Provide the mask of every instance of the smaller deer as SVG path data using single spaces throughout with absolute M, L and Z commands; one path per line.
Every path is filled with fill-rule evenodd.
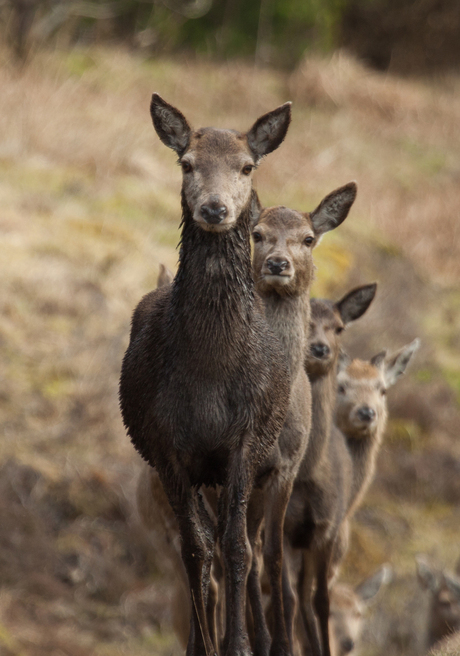
M 336 228 L 345 220 L 356 196 L 356 184 L 352 182 L 335 190 L 325 197 L 314 211 L 302 213 L 282 206 L 263 209 L 252 233 L 254 244 L 253 267 L 256 290 L 264 303 L 267 322 L 282 345 L 290 376 L 290 401 L 285 421 L 277 443 L 261 467 L 265 474 L 265 481 L 253 493 L 248 511 L 248 534 L 252 545 L 256 542 L 262 521 L 265 517 L 264 563 L 272 591 L 272 616 L 273 654 L 276 640 L 279 653 L 289 654 L 289 646 L 283 606 L 282 581 L 282 560 L 273 554 L 273 545 L 277 544 L 282 554 L 284 516 L 298 469 L 307 446 L 311 422 L 311 397 L 310 384 L 303 365 L 307 349 L 310 312 L 310 290 L 314 269 L 312 251 L 324 233 Z M 254 650 L 256 654 L 267 654 L 270 647 L 270 635 L 266 625 L 261 593 L 257 557 L 253 557 L 252 567 L 248 580 L 248 590 L 256 632 Z
M 312 386 L 312 426 L 308 447 L 299 470 L 287 512 L 285 534 L 291 547 L 302 550 L 305 561 L 302 565 L 299 587 L 300 610 L 315 653 L 320 653 L 320 646 L 311 598 L 315 578 L 319 572 L 319 550 L 328 561 L 331 555 L 322 551 L 326 542 L 328 551 L 332 549 L 342 520 L 346 510 L 346 489 L 337 489 L 329 482 L 334 479 L 339 487 L 347 471 L 347 482 L 351 477 L 351 460 L 342 437 L 337 431 L 333 431 L 332 420 L 336 394 L 336 369 L 340 345 L 340 336 L 347 324 L 357 319 L 367 310 L 375 295 L 377 285 L 373 284 L 354 289 L 336 303 L 327 300 L 311 299 L 311 310 L 309 343 L 304 365 Z M 291 650 L 297 649 L 294 633 L 295 599 L 289 583 L 288 566 L 285 562 L 284 577 L 285 611 Z M 328 594 L 329 564 L 322 568 L 323 575 L 321 593 L 326 600 L 325 607 L 321 610 L 323 643 L 328 641 Z M 340 451 L 343 455 L 342 460 L 336 456 Z
M 431 648 L 447 638 L 450 634 L 460 631 L 460 576 L 447 571 L 433 565 L 426 556 L 421 555 L 416 558 L 417 577 L 422 588 L 430 593 L 429 613 L 427 620 L 426 650 Z M 457 566 L 457 573 L 460 568 L 460 560 Z
M 302 549 L 301 567 L 298 579 L 298 589 L 300 610 L 311 648 L 315 656 L 330 656 L 329 633 L 329 584 L 341 559 L 347 550 L 348 536 L 348 523 L 373 478 L 376 457 L 381 443 L 387 420 L 386 391 L 402 375 L 419 344 L 417 339 L 388 358 L 384 350 L 369 361 L 351 360 L 346 356 L 341 357 L 337 379 L 337 394 L 335 412 L 336 427 L 329 427 L 329 433 L 322 433 L 323 445 L 321 456 L 313 470 L 309 471 L 308 450 L 297 477 L 286 517 L 285 532 L 293 549 Z M 318 632 L 314 610 L 318 619 L 321 637 Z M 292 617 L 288 624 L 294 626 Z M 319 404 L 325 400 L 320 397 Z M 315 583 L 316 591 L 313 599 Z
M 382 588 L 391 581 L 392 571 L 390 565 L 384 565 L 371 576 L 367 578 L 354 588 L 349 585 L 337 583 L 332 587 L 330 594 L 330 627 L 331 655 L 336 656 L 345 656 L 349 654 L 358 655 L 361 637 L 364 629 L 366 612 Z

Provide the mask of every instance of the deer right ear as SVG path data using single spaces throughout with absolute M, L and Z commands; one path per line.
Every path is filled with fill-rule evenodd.
M 172 283 L 174 279 L 174 275 L 172 271 L 162 263 L 160 263 L 159 270 L 159 274 L 157 280 L 157 288 L 164 287 Z
M 255 227 L 259 220 L 261 213 L 263 209 L 257 193 L 254 188 L 252 191 L 250 203 L 250 228 L 251 230 Z
M 159 137 L 164 144 L 175 151 L 179 156 L 183 155 L 189 145 L 191 129 L 186 119 L 180 111 L 165 101 L 156 93 L 154 93 L 151 100 L 150 111 L 155 129 Z
M 384 362 L 387 355 L 387 350 L 383 350 L 371 358 L 370 363 L 374 366 L 378 368 L 382 367 Z
M 359 318 L 364 314 L 374 299 L 377 287 L 376 283 L 371 284 L 356 288 L 351 291 L 335 304 L 338 311 L 344 324 L 346 324 Z
M 356 197 L 357 191 L 357 186 L 355 182 L 350 182 L 327 195 L 321 202 L 319 206 L 310 214 L 310 217 L 316 237 L 320 237 L 325 233 L 339 226 L 345 220 Z
M 246 135 L 247 141 L 256 163 L 264 156 L 277 149 L 284 139 L 286 135 L 291 119 L 291 103 L 288 102 L 283 105 L 270 112 L 269 112 L 258 118 Z

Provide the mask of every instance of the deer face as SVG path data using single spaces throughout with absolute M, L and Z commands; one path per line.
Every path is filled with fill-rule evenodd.
M 190 146 L 180 160 L 183 176 L 182 188 L 185 200 L 192 211 L 195 222 L 203 229 L 216 232 L 225 231 L 234 224 L 244 208 L 248 205 L 252 188 L 252 180 L 255 161 L 249 149 L 244 135 L 226 130 L 217 130 L 210 127 L 193 133 L 190 138 Z
M 336 303 L 323 299 L 311 299 L 311 314 L 309 346 L 305 363 L 306 370 L 310 377 L 318 377 L 326 375 L 336 363 L 339 351 L 341 336 L 345 327 L 351 322 L 358 319 L 365 313 L 375 296 L 377 285 L 374 283 L 356 288 L 352 290 Z
M 384 423 L 386 419 L 386 386 L 383 371 L 369 362 L 354 360 L 346 369 L 338 373 L 337 380 L 336 424 L 340 430 L 346 434 L 352 434 L 357 437 L 366 435 L 375 432 L 379 424 Z
M 173 149 L 178 154 L 183 174 L 182 194 L 196 224 L 202 229 L 212 232 L 224 232 L 234 226 L 245 207 L 249 205 L 252 187 L 252 173 L 261 158 L 276 149 L 282 142 L 289 126 L 291 115 L 290 103 L 287 103 L 260 117 L 246 134 L 230 130 L 223 130 L 212 128 L 192 129 L 181 112 L 161 98 L 158 94 L 154 94 L 150 106 L 153 123 L 158 135 L 164 144 Z
M 331 640 L 333 647 L 332 651 L 335 656 L 345 656 L 355 651 L 356 646 L 362 633 L 365 609 L 365 605 L 353 589 L 348 586 L 337 584 L 332 588 L 330 598 L 330 626 Z
M 312 279 L 313 271 L 312 249 L 315 242 L 315 235 L 308 216 L 284 207 L 274 207 L 263 210 L 260 216 L 259 221 L 253 232 L 254 249 L 253 266 L 256 288 L 260 294 L 266 294 L 274 291 L 281 295 L 297 295 L 308 289 Z
M 310 376 L 318 377 L 326 375 L 336 363 L 339 351 L 340 340 L 340 336 L 344 329 L 345 325 L 339 313 L 331 302 L 326 300 L 310 299 L 311 312 L 309 338 L 307 354 L 305 364 L 307 372 Z
M 351 361 L 345 356 L 340 360 L 337 377 L 337 392 L 335 421 L 338 428 L 345 434 L 357 438 L 372 435 L 380 427 L 385 425 L 387 414 L 387 408 L 385 395 L 387 388 L 393 385 L 404 372 L 414 353 L 419 348 L 419 340 L 417 339 L 390 356 L 384 351 L 380 352 L 369 361 L 365 361 L 356 359 Z

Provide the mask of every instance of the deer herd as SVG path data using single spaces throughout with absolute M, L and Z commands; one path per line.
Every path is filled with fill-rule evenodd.
M 331 192 L 312 212 L 301 212 L 282 206 L 263 208 L 252 184 L 253 173 L 263 158 L 277 148 L 285 138 L 291 119 L 290 102 L 260 117 L 247 133 L 215 128 L 192 129 L 181 112 L 154 93 L 150 112 L 159 139 L 177 153 L 182 170 L 180 262 L 175 276 L 162 266 L 157 289 L 143 297 L 133 315 L 129 346 L 123 360 L 120 384 L 120 408 L 130 439 L 145 461 L 137 488 L 138 509 L 145 526 L 156 535 L 161 554 L 171 560 L 178 575 L 171 605 L 174 629 L 188 656 L 339 656 L 355 651 L 361 634 L 365 607 L 391 575 L 386 565 L 355 589 L 337 582 L 339 567 L 348 549 L 350 521 L 371 482 L 387 419 L 386 391 L 401 377 L 419 344 L 417 339 L 391 355 L 382 350 L 369 360 L 350 359 L 340 346 L 343 329 L 365 313 L 376 293 L 376 283 L 355 288 L 337 302 L 309 298 L 314 273 L 313 252 L 324 234 L 344 222 L 357 195 L 354 181 Z M 460 580 L 433 574 L 425 562 L 419 561 L 419 578 L 435 598 L 442 585 L 450 595 L 460 594 Z M 456 625 L 434 634 L 429 646 L 460 625 L 459 611 Z

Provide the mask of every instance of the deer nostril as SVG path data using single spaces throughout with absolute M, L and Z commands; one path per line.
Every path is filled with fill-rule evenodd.
M 375 415 L 376 414 L 374 410 L 368 406 L 362 406 L 362 407 L 358 409 L 357 414 L 358 418 L 362 421 L 366 422 L 370 422 L 374 419 Z
M 351 638 L 347 638 L 342 641 L 341 645 L 343 653 L 350 653 L 354 648 L 354 642 Z
M 228 211 L 227 207 L 219 202 L 214 201 L 209 203 L 202 205 L 200 209 L 200 213 L 203 219 L 208 223 L 213 224 L 217 224 L 223 221 L 227 215 Z
M 310 346 L 310 350 L 313 356 L 319 359 L 329 356 L 330 352 L 330 349 L 326 344 L 322 343 L 315 343 Z
M 288 268 L 289 264 L 288 260 L 282 260 L 268 259 L 266 262 L 267 268 L 269 269 L 270 273 L 274 275 L 278 275 Z

